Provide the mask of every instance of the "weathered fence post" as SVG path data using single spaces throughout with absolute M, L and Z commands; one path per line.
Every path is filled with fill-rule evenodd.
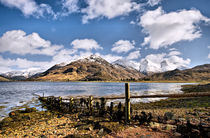
M 129 83 L 125 83 L 125 98 L 126 96 L 125 101 L 125 122 L 128 123 L 130 122 L 130 88 Z
M 93 112 L 93 97 L 91 95 L 89 98 L 89 109 L 91 116 Z
M 73 105 L 74 103 L 73 98 L 70 98 L 69 105 L 69 109 L 71 113 L 73 109 Z
M 59 106 L 61 110 L 62 104 L 62 97 L 59 96 Z

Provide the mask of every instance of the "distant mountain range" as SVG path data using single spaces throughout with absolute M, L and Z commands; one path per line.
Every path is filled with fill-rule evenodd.
M 29 78 L 38 73 L 40 72 L 34 71 L 12 71 L 10 72 L 9 72 L 1 74 L 1 76 L 10 80 L 25 80 Z
M 144 80 L 159 81 L 166 81 L 164 80 L 173 81 L 210 81 L 210 64 L 203 64 L 205 65 L 200 65 L 190 69 L 181 70 L 177 69 L 170 71 L 168 71 L 160 73 L 156 73 L 151 75 L 144 78 Z
M 75 61 L 68 64 L 67 63 L 57 64 L 45 71 L 40 73 L 27 71 L 27 72 L 16 71 L 5 73 L 0 75 L 0 81 L 17 80 L 21 80 L 44 81 L 110 81 L 133 80 L 140 80 L 163 81 L 210 81 L 210 64 L 201 65 L 190 69 L 186 69 L 185 67 L 181 67 L 178 69 L 172 70 L 168 65 L 167 61 L 161 61 L 161 70 L 154 66 L 151 66 L 149 61 L 145 60 L 140 66 L 137 63 L 125 60 L 118 60 L 112 63 L 108 62 L 99 56 L 93 55 L 86 58 Z M 159 70 L 154 70 L 157 68 Z
M 137 70 L 131 67 L 125 66 L 116 63 L 112 64 L 108 62 L 102 58 L 98 56 L 92 55 L 92 56 L 72 62 L 69 64 L 63 66 L 57 65 L 56 65 L 52 67 L 46 71 L 36 76 L 31 77 L 30 80 L 47 81 L 98 81 L 107 81 L 114 80 L 112 81 L 123 80 L 137 80 L 145 76 L 142 74 Z

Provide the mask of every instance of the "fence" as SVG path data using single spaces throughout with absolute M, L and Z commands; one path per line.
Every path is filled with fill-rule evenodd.
M 105 97 L 107 98 L 101 97 L 97 97 L 89 96 L 89 98 L 76 98 L 70 97 L 72 98 L 51 97 L 53 96 L 48 97 L 44 97 L 44 96 L 39 98 L 43 103 L 44 101 L 47 105 L 51 105 L 52 107 L 56 107 L 60 109 L 64 109 L 63 106 L 71 112 L 72 112 L 74 108 L 77 111 L 79 108 L 77 107 L 80 107 L 81 111 L 83 111 L 85 105 L 88 110 L 90 115 L 92 115 L 94 111 L 95 108 L 98 109 L 100 114 L 104 114 L 102 113 L 106 110 L 105 109 L 106 100 L 125 99 L 125 106 L 124 111 L 125 115 L 125 122 L 127 123 L 130 121 L 131 117 L 131 108 L 130 99 L 133 98 L 164 98 L 162 97 L 175 98 L 194 97 L 199 97 L 210 96 L 210 92 L 200 92 L 194 93 L 176 94 L 172 94 L 152 95 L 148 95 L 134 96 L 130 96 L 130 87 L 129 83 L 125 83 L 125 97 L 121 96 L 115 97 Z M 112 101 L 109 107 L 109 111 L 112 115 L 113 109 L 113 103 Z M 121 110 L 122 104 L 121 106 L 121 102 L 118 106 L 118 113 L 122 113 Z M 94 107 L 93 101 L 96 101 Z M 100 100 L 100 103 L 97 101 Z

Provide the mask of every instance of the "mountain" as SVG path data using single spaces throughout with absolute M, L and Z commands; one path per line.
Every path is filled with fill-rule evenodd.
M 37 71 L 14 71 L 3 73 L 1 75 L 6 78 L 13 80 L 27 80 L 25 79 L 29 78 L 34 75 L 38 73 L 40 71 L 35 70 Z
M 78 80 L 85 81 L 100 81 L 121 80 L 136 80 L 143 77 L 145 75 L 143 75 L 137 70 L 132 68 L 128 68 L 123 66 L 115 65 L 111 64 L 99 56 L 91 55 L 92 56 L 82 59 L 78 60 L 64 66 L 55 65 L 46 71 L 42 73 L 38 76 L 36 77 L 32 77 L 31 80 L 50 81 L 80 81 Z
M 190 69 L 181 70 L 177 69 L 170 71 L 163 72 L 161 73 L 156 73 L 151 75 L 144 78 L 145 80 L 160 81 L 168 80 L 179 81 L 210 81 L 210 64 L 203 64 L 205 65 L 200 65 Z
M 139 64 L 135 62 L 133 62 L 129 60 L 124 60 L 121 59 L 114 61 L 112 64 L 116 66 L 121 66 L 127 68 L 139 70 Z
M 0 82 L 3 82 L 10 81 L 10 80 L 0 75 Z
M 169 71 L 171 71 L 175 69 L 179 69 L 182 70 L 187 69 L 187 67 L 182 65 L 178 65 L 174 63 L 169 62 L 168 60 L 164 60 L 159 63 L 160 62 L 155 63 L 147 59 L 142 59 L 144 60 L 141 60 L 139 69 L 140 71 L 141 72 L 146 75 L 151 75 L 155 73 L 159 73 Z
M 141 61 L 139 69 L 141 73 L 146 74 L 144 75 L 149 75 L 157 72 L 161 72 L 160 67 L 156 64 L 154 64 L 150 61 L 146 59 L 145 59 Z

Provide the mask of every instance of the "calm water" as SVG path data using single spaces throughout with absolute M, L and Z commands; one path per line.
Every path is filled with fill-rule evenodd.
M 38 104 L 35 99 L 37 99 L 37 95 L 41 95 L 50 96 L 67 96 L 72 95 L 76 96 L 85 95 L 92 95 L 99 96 L 112 95 L 112 94 L 116 95 L 120 95 L 124 94 L 124 83 L 106 83 L 98 82 L 100 83 L 92 82 L 0 82 L 0 117 L 6 116 L 5 115 L 16 107 L 16 108 L 25 104 L 29 105 L 30 106 L 34 106 Z M 172 93 L 179 93 L 181 92 L 180 88 L 183 83 L 130 83 L 131 95 L 153 94 Z M 140 99 L 141 101 L 146 102 L 154 100 L 154 99 L 149 98 L 151 99 Z M 3 106 L 4 108 L 1 107 Z

